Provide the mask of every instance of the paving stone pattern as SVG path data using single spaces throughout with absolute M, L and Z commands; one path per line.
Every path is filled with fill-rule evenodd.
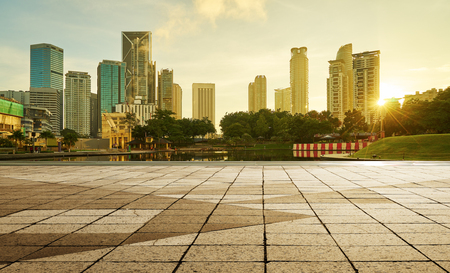
M 222 165 L 148 166 L 0 166 L 0 272 L 446 272 L 450 271 L 450 166 L 346 166 L 302 165 L 294 166 L 228 166 Z

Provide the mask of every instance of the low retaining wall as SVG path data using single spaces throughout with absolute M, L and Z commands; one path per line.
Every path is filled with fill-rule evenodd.
M 367 142 L 357 142 L 355 143 L 313 143 L 315 144 L 310 143 L 294 144 L 293 146 L 293 150 L 296 151 L 335 151 L 338 153 L 345 151 L 349 152 L 352 151 L 357 151 L 368 146 L 371 143 Z

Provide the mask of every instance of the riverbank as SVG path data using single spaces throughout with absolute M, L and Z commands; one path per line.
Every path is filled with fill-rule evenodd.
M 88 151 L 66 152 L 42 153 L 36 153 L 14 154 L 0 154 L 0 160 L 14 160 L 31 159 L 50 158 L 61 157 L 59 158 L 76 157 L 102 156 L 115 155 L 121 155 L 144 154 L 148 154 L 158 152 L 153 150 L 151 151 L 139 151 L 123 152 L 115 150 L 110 150 L 108 151 Z M 168 151 L 166 150 L 160 150 L 163 151 Z M 174 150 L 169 150 L 172 151 Z
M 431 161 L 446 161 L 450 160 L 450 134 L 429 134 L 425 135 L 399 136 L 381 139 L 377 141 L 365 148 L 357 152 L 351 156 L 354 159 L 358 158 L 363 159 L 371 159 L 398 160 Z

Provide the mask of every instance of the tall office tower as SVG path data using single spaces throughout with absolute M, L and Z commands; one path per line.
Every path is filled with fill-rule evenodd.
M 260 110 L 261 109 L 266 109 L 267 107 L 267 84 L 266 77 L 263 75 L 259 75 L 255 77 L 255 81 L 249 84 L 248 90 L 249 112 L 256 112 Z
M 62 103 L 62 97 L 61 95 L 62 91 L 52 88 L 36 88 L 30 87 L 30 97 L 29 101 L 30 105 L 36 107 L 45 108 L 51 112 L 50 120 L 52 128 L 52 132 L 56 135 L 59 135 L 61 130 L 62 125 L 60 117 L 62 117 L 63 110 Z
M 327 80 L 327 110 L 331 112 L 333 116 L 342 121 L 345 117 L 345 112 L 353 110 L 353 72 L 352 49 L 352 44 L 348 44 L 340 47 L 335 60 L 328 61 L 330 62 L 329 71 L 329 77 Z
M 178 84 L 174 83 L 173 86 L 172 91 L 173 89 L 173 104 L 172 111 L 175 112 L 175 118 L 178 119 L 182 119 L 182 89 Z
M 353 106 L 357 109 L 361 111 L 367 123 L 372 124 L 374 120 L 377 108 L 377 103 L 379 99 L 380 71 L 380 50 L 375 51 L 369 51 L 361 53 L 353 54 Z
M 117 61 L 103 60 L 103 62 L 100 62 L 97 69 L 97 89 L 99 108 L 99 115 L 101 118 L 101 113 L 108 112 L 115 112 L 114 106 L 117 104 L 125 102 L 125 81 L 126 63 Z
M 192 88 L 192 119 L 201 119 L 206 116 L 215 126 L 215 83 L 193 83 Z
M 282 112 L 286 111 L 289 112 L 291 111 L 291 88 L 289 87 L 287 88 L 283 88 L 275 89 L 275 110 L 278 111 L 278 110 Z
M 63 49 L 50 44 L 43 43 L 41 44 L 35 44 L 30 46 L 30 88 L 52 88 L 58 90 L 60 98 L 57 100 L 60 104 L 59 108 L 63 110 L 63 85 L 64 81 L 63 66 L 64 53 Z M 57 113 L 52 112 L 52 116 L 56 115 L 59 120 L 58 124 L 61 126 L 53 133 L 58 133 L 63 127 L 63 112 Z M 48 104 L 44 101 L 34 101 L 36 107 L 44 107 L 43 104 Z M 47 106 L 46 108 L 51 111 Z M 56 108 L 55 106 L 50 108 Z
M 91 92 L 91 76 L 86 72 L 69 71 L 66 75 L 65 94 L 65 127 L 71 129 L 82 135 L 90 135 L 90 112 L 91 104 L 90 106 Z
M 309 85 L 309 73 L 307 53 L 307 47 L 303 47 L 299 48 L 291 48 L 290 71 L 290 76 L 291 98 L 291 113 L 294 114 L 298 113 L 305 114 L 309 111 L 309 103 L 308 99 Z
M 155 67 L 155 62 L 152 61 L 151 40 L 151 32 L 147 31 L 141 32 L 122 32 L 122 61 L 126 63 L 126 101 L 131 104 L 133 104 L 136 96 L 140 96 L 141 103 L 145 104 L 148 103 L 155 103 L 156 96 Z
M 172 91 L 173 85 L 173 70 L 167 69 L 162 69 L 158 74 L 158 108 L 162 110 L 168 110 L 173 111 L 173 89 Z
M 90 136 L 97 137 L 98 134 L 101 126 L 99 126 L 99 120 L 101 123 L 101 114 L 99 119 L 99 114 L 100 112 L 98 108 L 99 104 L 98 99 L 99 95 L 95 93 L 91 93 L 90 106 L 90 124 L 91 122 L 90 129 Z

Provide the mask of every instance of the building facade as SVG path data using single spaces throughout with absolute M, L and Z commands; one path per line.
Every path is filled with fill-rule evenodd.
M 115 112 L 114 105 L 125 102 L 125 89 L 126 79 L 125 81 L 126 63 L 124 62 L 114 61 L 108 60 L 104 60 L 100 62 L 97 68 L 97 90 L 99 107 L 99 112 L 98 114 L 106 112 Z
M 193 83 L 192 88 L 192 119 L 201 119 L 205 117 L 208 118 L 215 126 L 215 83 Z
M 175 118 L 178 119 L 182 119 L 182 89 L 179 84 L 174 83 L 173 86 L 172 91 L 173 89 L 173 104 L 172 111 L 175 112 Z
M 59 107 L 55 106 L 50 107 L 54 109 L 56 108 L 63 109 L 63 103 L 64 65 L 64 53 L 63 49 L 54 45 L 44 43 L 36 44 L 30 46 L 30 92 L 32 88 L 50 88 L 58 90 L 57 94 L 61 97 L 56 100 L 60 103 Z M 58 132 L 63 129 L 63 111 L 56 113 L 52 112 L 52 118 L 53 116 L 52 124 L 54 119 L 59 119 L 59 128 L 53 130 Z M 35 101 L 35 106 L 46 108 L 51 111 L 49 108 L 44 106 L 48 102 L 42 101 Z
M 30 104 L 30 92 L 28 91 L 24 91 L 20 90 L 18 91 L 12 90 L 8 90 L 6 91 L 0 91 L 0 98 L 14 99 L 15 100 L 22 104 L 22 105 L 27 106 Z
M 380 94 L 379 86 L 380 84 L 380 50 L 376 51 L 368 51 L 366 52 L 353 54 L 353 108 L 361 111 L 367 123 L 372 124 L 375 119 L 376 112 L 378 108 L 378 102 Z
M 50 121 L 51 116 L 51 112 L 47 109 L 33 106 L 25 106 L 24 109 L 24 116 L 22 119 L 22 125 L 24 128 L 27 135 L 31 136 L 32 131 L 39 134 L 45 131 L 52 131 L 52 125 Z
M 127 147 L 127 143 L 132 140 L 131 136 L 132 130 L 130 126 L 126 122 L 126 113 L 102 113 L 102 139 L 109 139 L 109 149 L 114 148 L 123 148 Z
M 261 109 L 266 109 L 267 107 L 267 81 L 265 76 L 263 75 L 259 75 L 255 77 L 255 81 L 249 84 L 248 91 L 248 98 L 249 112 L 257 112 Z
M 155 103 L 156 97 L 155 66 L 155 62 L 152 61 L 152 53 L 151 49 L 152 35 L 150 31 L 144 31 L 140 32 L 122 32 L 122 62 L 126 62 L 126 92 L 125 96 L 128 103 L 133 104 L 136 96 L 142 97 L 143 104 L 151 103 Z
M 173 90 L 172 92 L 173 86 L 173 70 L 169 69 L 162 69 L 162 70 L 158 72 L 158 105 L 159 109 L 164 110 L 168 110 L 173 111 Z
M 99 123 L 101 122 L 101 118 L 99 115 L 100 112 L 98 108 L 99 106 L 98 98 L 98 94 L 95 93 L 91 93 L 90 104 L 90 123 L 91 121 L 90 128 L 90 136 L 95 137 L 97 137 L 100 132 L 101 134 Z
M 341 47 L 338 52 L 335 60 L 329 61 L 329 77 L 327 80 L 327 110 L 331 112 L 333 116 L 342 121 L 345 117 L 345 112 L 353 110 L 353 71 L 352 48 L 352 44 L 348 44 Z
M 278 111 L 284 112 L 285 111 L 290 112 L 291 110 L 291 88 L 289 87 L 287 88 L 283 88 L 275 89 L 275 110 Z
M 91 120 L 90 113 L 91 109 L 91 105 L 90 101 L 91 97 L 91 76 L 86 72 L 69 71 L 66 75 L 65 102 L 65 127 L 73 130 L 82 135 L 90 135 L 91 125 L 90 127 Z
M 305 114 L 309 111 L 309 62 L 307 56 L 307 47 L 302 47 L 300 48 L 291 48 L 290 71 L 290 76 L 291 98 L 291 113 L 294 114 L 298 113 Z
M 62 98 L 60 90 L 52 88 L 36 88 L 30 87 L 30 106 L 33 106 L 47 109 L 51 112 L 50 120 L 52 128 L 52 132 L 56 135 L 59 135 L 62 127 L 61 120 L 63 109 L 61 100 Z
M 119 113 L 135 113 L 138 120 L 138 124 L 143 126 L 145 125 L 147 120 L 151 119 L 153 114 L 156 112 L 156 105 L 154 104 L 129 104 L 123 103 L 125 104 L 120 104 L 116 105 L 116 112 Z
M 12 134 L 15 130 L 22 130 L 21 120 L 24 115 L 24 109 L 23 105 L 11 99 L 5 99 L 0 99 L 0 133 L 3 138 L 7 136 Z

